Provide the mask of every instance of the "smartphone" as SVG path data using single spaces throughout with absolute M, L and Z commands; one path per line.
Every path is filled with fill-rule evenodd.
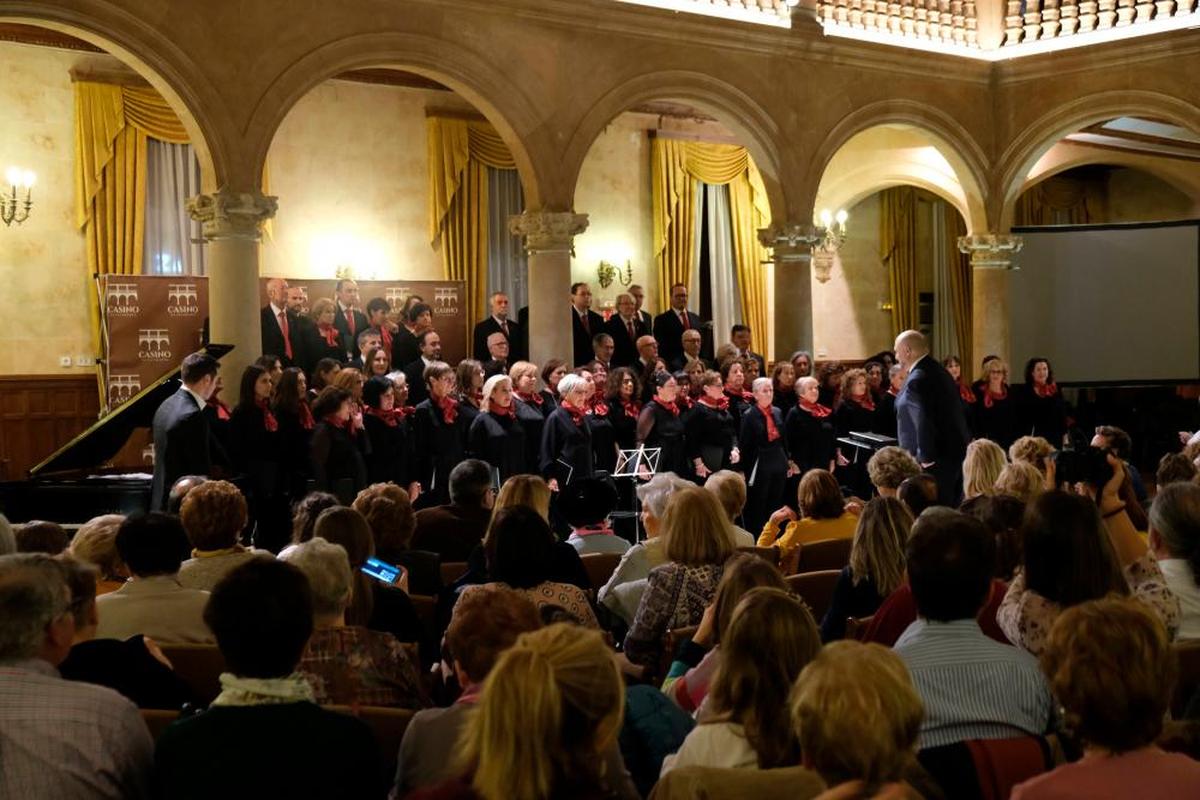
M 362 572 L 386 584 L 396 584 L 406 573 L 404 566 L 393 565 L 375 558 L 371 557 L 361 569 Z

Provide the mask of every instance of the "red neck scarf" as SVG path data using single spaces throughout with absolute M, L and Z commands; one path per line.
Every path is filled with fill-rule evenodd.
M 324 422 L 333 427 L 344 431 L 352 437 L 356 435 L 356 429 L 350 420 L 343 420 L 336 415 L 331 413 L 324 417 Z
M 505 418 L 512 420 L 516 418 L 516 406 L 511 404 L 505 407 L 495 403 L 489 403 L 489 413 L 498 418 Z
M 1033 386 L 1034 393 L 1037 397 L 1044 398 L 1049 398 L 1054 396 L 1059 392 L 1056 383 L 1050 382 L 1043 384 L 1039 384 L 1034 381 Z
M 563 399 L 560 407 L 567 411 L 573 423 L 577 426 L 581 425 L 586 410 L 579 408 Z
M 960 380 L 957 383 L 961 399 L 968 404 L 972 404 L 977 402 L 977 397 L 970 387 Z
M 537 406 L 541 406 L 544 402 L 544 397 L 538 392 L 526 394 L 526 393 L 517 392 L 517 397 L 527 403 L 531 403 Z
M 458 415 L 458 409 L 459 401 L 448 395 L 439 399 L 431 396 L 432 403 L 441 411 L 442 417 L 445 424 L 450 425 L 454 423 Z
M 328 346 L 337 346 L 337 339 L 338 333 L 336 329 L 333 325 L 327 325 L 323 323 L 318 323 L 318 329 Z
M 589 402 L 588 411 L 595 416 L 607 416 L 608 412 L 608 406 L 604 403 L 602 399 L 597 399 L 597 395 L 593 395 L 593 398 Z
M 774 442 L 780 438 L 780 433 L 774 421 L 773 406 L 769 406 L 765 408 L 756 405 L 757 410 L 763 415 L 766 424 L 767 438 L 767 442 Z
M 799 402 L 799 407 L 811 415 L 816 418 L 822 418 L 827 417 L 832 413 L 831 409 L 819 403 L 811 403 L 805 399 L 801 398 Z
M 675 403 L 666 403 L 657 396 L 655 396 L 652 400 L 662 408 L 670 412 L 673 416 L 678 417 L 681 411 Z
M 715 400 L 706 395 L 701 395 L 698 402 L 710 408 L 720 411 L 727 411 L 729 407 L 729 398 L 725 396 L 720 397 Z
M 868 391 L 868 393 L 859 398 L 856 398 L 852 396 L 847 396 L 847 401 L 852 402 L 864 409 L 868 411 L 875 411 L 875 404 Z
M 215 396 L 210 396 L 206 404 L 215 409 L 218 419 L 224 421 L 228 421 L 231 416 L 230 408 L 222 401 Z
M 621 403 L 625 416 L 632 418 L 636 420 L 639 416 L 641 408 L 641 404 L 633 400 L 627 400 L 621 399 Z
M 306 401 L 302 399 L 298 404 L 298 414 L 301 427 L 305 430 L 313 430 L 315 423 L 310 407 Z
M 728 383 L 725 387 L 725 393 L 731 400 L 735 399 L 747 402 L 752 402 L 753 398 L 753 394 L 743 389 L 739 390 L 735 390 Z
M 414 409 L 411 407 L 393 406 L 393 408 L 388 410 L 372 407 L 367 407 L 364 412 L 382 421 L 389 427 L 397 427 Z
M 278 423 L 277 419 L 270 409 L 268 400 L 262 399 L 256 399 L 256 404 L 262 413 L 264 425 L 265 429 L 269 432 L 276 432 L 278 429 Z
M 991 391 L 990 384 L 985 384 L 984 389 L 984 396 L 983 403 L 985 408 L 992 408 L 995 402 L 1007 399 L 1007 385 L 1002 385 L 1002 390 L 998 394 Z
M 690 396 L 685 395 L 681 395 L 677 397 L 675 405 L 680 412 L 689 410 L 693 407 L 694 403 Z

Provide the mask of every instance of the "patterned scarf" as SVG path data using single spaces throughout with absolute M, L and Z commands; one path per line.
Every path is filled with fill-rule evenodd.
M 563 399 L 559 407 L 567 411 L 573 423 L 577 426 L 581 425 L 585 414 L 585 409 L 581 409 Z
M 333 347 L 339 345 L 337 340 L 338 334 L 336 328 L 332 325 L 318 324 L 318 329 L 328 346 Z
M 625 416 L 632 418 L 636 420 L 639 417 L 641 409 L 641 404 L 633 400 L 627 400 L 621 399 L 621 403 Z
M 599 417 L 605 417 L 608 413 L 608 406 L 602 399 L 598 399 L 594 394 L 593 399 L 589 400 L 588 412 Z
M 368 406 L 365 410 L 365 413 L 382 421 L 389 427 L 396 427 L 408 416 L 415 410 L 411 407 L 397 407 L 387 410 Z
M 225 671 L 218 677 L 223 691 L 211 702 L 212 706 L 252 706 L 286 704 L 298 702 L 316 702 L 310 684 L 297 672 L 286 677 L 267 679 L 241 677 Z

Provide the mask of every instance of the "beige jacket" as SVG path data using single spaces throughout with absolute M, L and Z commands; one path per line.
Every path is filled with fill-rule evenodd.
M 182 588 L 175 576 L 155 576 L 146 578 L 134 578 L 124 584 L 120 589 L 96 598 L 99 621 L 96 638 L 125 639 L 138 634 L 146 635 L 160 643 L 192 643 L 215 644 L 215 638 L 203 620 L 203 611 L 209 597 L 208 591 Z

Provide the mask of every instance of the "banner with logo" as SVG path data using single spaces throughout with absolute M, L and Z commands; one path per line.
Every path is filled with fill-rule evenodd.
M 105 357 L 102 373 L 108 409 L 116 408 L 168 372 L 176 368 L 184 356 L 199 349 L 208 312 L 208 280 L 202 277 L 101 275 L 96 277 L 102 302 Z M 359 281 L 359 309 L 364 311 L 370 299 L 383 296 L 397 312 L 409 296 L 418 295 L 432 308 L 434 326 L 441 336 L 443 359 L 454 365 L 467 355 L 467 326 L 464 284 L 460 281 Z M 333 298 L 337 280 L 299 280 L 289 280 L 289 286 L 305 288 L 310 305 L 321 297 Z M 260 279 L 260 307 L 267 304 L 265 288 L 268 278 Z

